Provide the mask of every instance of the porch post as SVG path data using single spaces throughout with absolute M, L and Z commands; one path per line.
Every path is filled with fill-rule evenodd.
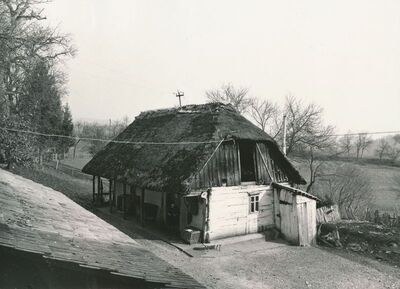
M 97 201 L 99 204 L 99 200 L 101 203 L 102 199 L 101 184 L 101 178 L 99 175 L 97 178 Z M 100 196 L 100 199 L 99 198 Z
M 144 204 L 145 190 L 146 189 L 142 188 L 141 195 L 141 199 L 140 203 L 141 202 L 140 206 L 141 214 L 140 212 L 141 218 L 141 226 L 144 227 Z
M 126 192 L 126 188 L 127 186 L 125 182 L 123 184 L 123 218 L 126 219 L 126 207 L 127 209 L 126 202 L 127 200 L 126 195 L 127 197 Z
M 95 184 L 96 176 L 94 175 L 93 174 L 92 185 L 92 191 L 93 205 L 95 202 L 95 189 L 96 191 Z
M 112 179 L 109 179 L 109 205 L 110 213 L 112 213 L 113 202 L 111 201 L 113 201 L 112 198 L 112 181 L 113 183 Z

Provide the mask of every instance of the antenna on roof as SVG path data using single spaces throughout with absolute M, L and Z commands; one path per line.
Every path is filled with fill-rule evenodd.
M 184 96 L 184 92 L 183 92 L 178 89 L 176 93 L 176 97 L 180 98 L 179 99 L 179 105 L 181 109 L 182 106 L 181 101 L 181 97 Z

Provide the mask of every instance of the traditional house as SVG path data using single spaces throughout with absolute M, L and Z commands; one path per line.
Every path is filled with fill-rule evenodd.
M 136 215 L 143 223 L 151 221 L 174 228 L 184 234 L 190 232 L 199 232 L 201 242 L 207 242 L 220 238 L 263 231 L 272 228 L 278 228 L 287 239 L 302 245 L 313 243 L 315 239 L 315 217 L 316 197 L 294 188 L 295 185 L 307 183 L 280 150 L 276 142 L 267 134 L 238 113 L 232 106 L 219 103 L 201 105 L 189 105 L 184 107 L 143 112 L 119 135 L 102 150 L 83 168 L 83 172 L 93 175 L 93 200 L 109 198 L 111 207 L 115 205 L 126 212 Z M 109 186 L 101 186 L 105 179 L 109 181 Z

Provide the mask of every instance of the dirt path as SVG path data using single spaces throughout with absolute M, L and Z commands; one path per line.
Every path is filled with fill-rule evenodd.
M 362 289 L 369 288 L 391 288 L 396 289 L 400 288 L 400 269 L 373 260 L 343 252 L 336 254 L 332 251 L 312 247 L 308 248 L 290 246 L 284 243 L 266 242 L 260 239 L 222 246 L 221 251 L 212 250 L 199 254 L 191 258 L 141 228 L 131 221 L 122 219 L 116 215 L 103 214 L 103 218 L 136 240 L 158 256 L 190 275 L 209 288 L 221 289 L 236 288 L 268 288 L 274 289 L 301 288 L 339 289 L 350 288 Z

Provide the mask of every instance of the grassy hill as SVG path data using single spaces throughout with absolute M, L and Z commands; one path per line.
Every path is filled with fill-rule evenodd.
M 392 212 L 400 212 L 400 167 L 376 164 L 365 162 L 358 162 L 350 161 L 337 160 L 333 161 L 324 161 L 324 173 L 328 174 L 340 171 L 340 170 L 346 166 L 353 166 L 361 170 L 366 178 L 370 181 L 374 198 L 373 203 L 373 209 L 377 209 L 381 211 Z M 295 159 L 295 165 L 308 182 L 310 174 L 307 162 L 302 159 Z M 323 190 L 323 187 L 320 182 L 317 178 L 315 194 L 322 193 L 317 190 Z

